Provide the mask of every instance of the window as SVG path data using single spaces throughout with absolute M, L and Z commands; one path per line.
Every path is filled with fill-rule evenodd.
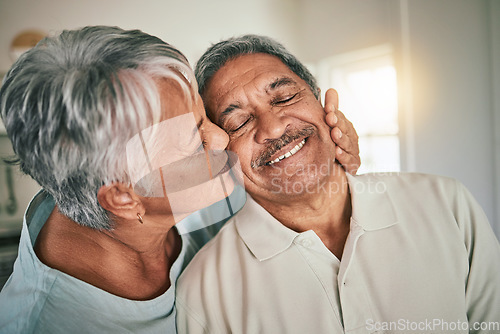
M 362 163 L 359 173 L 373 172 L 400 171 L 400 160 L 396 70 L 393 62 L 392 49 L 388 46 L 381 46 L 331 57 L 323 60 L 314 66 L 319 85 L 323 93 L 330 87 L 335 88 L 339 94 L 339 108 L 354 125 L 359 136 L 360 155 Z

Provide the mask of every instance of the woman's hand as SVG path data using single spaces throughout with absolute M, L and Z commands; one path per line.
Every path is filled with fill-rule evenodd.
M 358 136 L 351 122 L 346 118 L 342 112 L 338 110 L 338 93 L 333 89 L 329 89 L 325 95 L 325 105 L 324 109 L 326 113 L 326 122 L 331 128 L 331 137 L 337 146 L 335 153 L 335 157 L 348 173 L 355 175 L 361 163 L 359 155 Z

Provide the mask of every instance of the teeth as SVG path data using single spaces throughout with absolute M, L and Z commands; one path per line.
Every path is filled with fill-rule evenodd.
M 306 140 L 304 138 L 303 140 L 288 152 L 272 161 L 269 162 L 268 165 L 271 165 L 280 161 L 284 159 L 288 158 L 293 155 L 301 149 L 305 143 Z

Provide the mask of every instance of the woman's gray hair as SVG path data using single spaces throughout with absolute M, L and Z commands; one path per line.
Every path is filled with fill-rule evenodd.
M 127 172 L 126 145 L 128 140 L 143 129 L 159 121 L 161 116 L 159 80 L 174 80 L 182 89 L 188 103 L 193 101 L 197 88 L 193 73 L 186 58 L 179 50 L 157 38 L 137 30 L 124 30 L 117 27 L 96 26 L 63 32 L 55 37 L 45 38 L 35 47 L 21 56 L 6 75 L 0 90 L 0 104 L 1 116 L 23 172 L 28 174 L 53 196 L 61 212 L 79 224 L 97 229 L 109 229 L 113 227 L 111 215 L 98 204 L 97 193 L 101 186 L 115 182 L 131 183 Z
M 320 91 L 315 78 L 305 66 L 280 43 L 268 37 L 250 34 L 231 38 L 212 45 L 200 58 L 197 63 L 195 69 L 195 74 L 199 89 L 200 96 L 202 96 L 210 80 L 220 68 L 224 66 L 226 62 L 239 56 L 245 54 L 266 53 L 277 57 L 295 73 L 308 84 L 316 98 L 319 98 Z

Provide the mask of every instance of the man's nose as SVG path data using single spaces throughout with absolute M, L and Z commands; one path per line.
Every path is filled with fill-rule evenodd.
M 274 111 L 269 111 L 265 112 L 262 112 L 258 117 L 257 129 L 255 137 L 256 141 L 260 144 L 264 144 L 267 140 L 271 140 L 280 138 L 284 133 L 286 129 L 290 123 L 289 117 L 285 115 L 273 112 Z

